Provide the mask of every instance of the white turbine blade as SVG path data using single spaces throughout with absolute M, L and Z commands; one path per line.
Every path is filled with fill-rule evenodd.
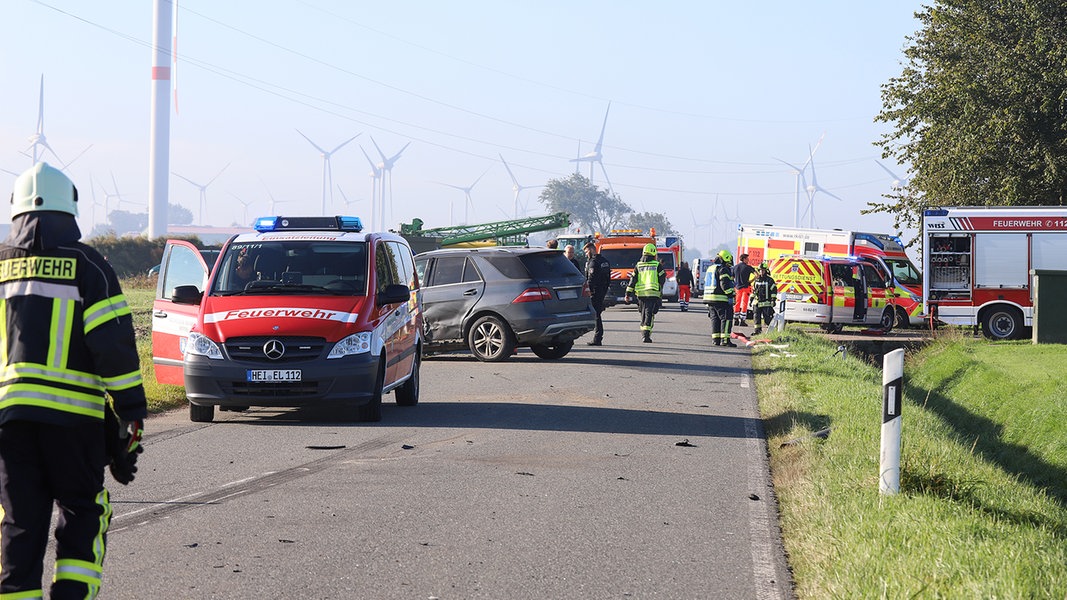
M 599 164 L 606 181 L 608 185 L 608 189 L 613 193 L 613 187 L 611 183 L 607 173 L 603 165 L 602 161 L 598 160 L 595 163 Z
M 387 161 L 386 157 L 377 144 L 373 137 L 374 136 L 370 136 L 373 145 L 374 145 L 380 156 L 384 165 Z
M 473 187 L 477 185 L 481 178 L 491 170 L 491 167 L 485 170 L 473 183 L 472 183 L 468 189 L 473 189 Z
M 332 150 L 328 153 L 331 155 L 361 135 L 360 133 L 342 143 L 337 146 Z
M 501 154 L 498 154 L 501 160 L 504 165 L 506 170 L 514 185 L 517 189 L 516 192 L 517 194 L 518 189 L 522 189 L 516 178 L 508 165 Z
M 297 133 L 299 134 L 306 140 L 321 153 L 324 155 L 329 154 L 304 134 L 297 129 Z
M 397 153 L 390 157 L 388 161 L 391 168 L 394 163 L 399 159 L 402 153 L 411 143 L 410 141 L 404 145 Z
M 809 158 L 807 162 L 805 162 L 805 168 L 813 159 L 814 153 L 818 150 L 826 134 L 824 132 L 817 141 L 813 149 L 809 143 Z
M 599 155 L 601 152 L 602 145 L 609 113 L 610 111 L 610 106 L 611 102 L 609 101 L 607 108 L 599 137 L 594 149 L 594 153 Z
M 71 160 L 63 165 L 61 169 L 64 171 L 83 155 L 91 148 L 92 148 L 93 144 L 91 144 L 88 146 Z
M 789 167 L 793 170 L 793 174 L 798 174 L 802 172 L 802 169 L 792 164 L 780 159 L 771 157 L 776 161 L 781 163 Z
M 222 168 L 219 172 L 204 185 L 205 188 L 215 181 L 233 162 L 227 164 L 227 165 Z
M 38 135 L 42 135 L 44 126 L 44 105 L 43 103 L 44 85 L 43 81 L 44 77 L 42 73 L 40 80 L 39 109 L 37 125 L 36 131 Z
M 199 188 L 200 187 L 202 187 L 197 183 L 186 177 L 182 175 L 172 171 L 171 173 L 175 176 L 186 181 L 191 184 Z

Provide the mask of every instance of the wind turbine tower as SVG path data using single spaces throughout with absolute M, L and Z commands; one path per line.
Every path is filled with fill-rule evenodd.
M 318 145 L 304 134 L 298 130 L 296 130 L 301 136 L 320 152 L 320 155 L 323 159 L 323 185 L 321 213 L 324 217 L 327 213 L 327 191 L 329 191 L 330 200 L 332 206 L 333 198 L 332 170 L 330 160 L 332 155 L 361 134 L 357 134 L 333 148 L 333 150 L 327 151 Z
M 816 226 L 814 200 L 816 194 L 821 192 L 839 201 L 843 201 L 840 197 L 827 190 L 818 184 L 817 176 L 813 159 L 814 152 L 809 148 L 809 162 L 811 169 L 811 180 L 807 188 L 809 202 L 807 211 L 809 219 L 809 228 L 813 228 Z
M 42 73 L 40 80 L 39 107 L 38 118 L 35 133 L 28 138 L 30 145 L 26 151 L 31 153 L 32 164 L 34 165 L 44 158 L 45 151 L 50 152 L 61 165 L 63 162 L 48 143 L 44 131 L 44 77 Z M 39 151 L 42 147 L 45 150 Z
M 531 189 L 543 186 L 524 186 L 520 184 L 507 163 L 504 159 L 502 154 L 498 154 L 513 184 L 512 189 L 514 193 L 514 213 L 513 218 L 519 218 L 520 214 L 519 207 L 519 197 L 522 191 L 527 189 Z
M 460 186 L 452 184 L 442 183 L 441 184 L 464 192 L 465 198 L 464 225 L 469 224 L 469 210 L 473 205 L 471 196 L 471 192 L 483 176 L 488 173 L 489 169 L 487 169 L 472 183 L 468 186 Z
M 360 146 L 361 151 L 370 165 L 372 170 L 370 174 L 372 181 L 371 218 L 369 224 L 372 230 L 379 230 L 376 220 L 378 216 L 379 209 L 378 204 L 379 192 L 380 188 L 383 184 L 382 179 L 383 172 L 381 167 L 372 160 L 364 149 Z
M 606 125 L 610 108 L 610 101 L 606 110 L 601 132 L 593 151 L 570 161 L 578 163 L 587 161 L 590 165 L 590 182 L 593 178 L 594 164 L 599 165 L 608 185 L 608 190 L 613 193 L 611 182 L 603 166 L 602 159 L 602 148 Z

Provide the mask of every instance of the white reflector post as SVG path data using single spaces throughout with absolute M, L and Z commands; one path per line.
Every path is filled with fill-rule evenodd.
M 903 377 L 904 349 L 896 349 L 883 356 L 883 389 L 880 464 L 880 494 L 898 494 L 900 489 L 901 418 Z

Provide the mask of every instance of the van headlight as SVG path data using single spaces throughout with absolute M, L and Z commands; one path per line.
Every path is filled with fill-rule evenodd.
M 372 332 L 362 332 L 350 335 L 337 342 L 327 357 L 329 359 L 339 358 L 350 355 L 356 355 L 369 352 L 371 348 Z
M 213 341 L 205 335 L 198 333 L 190 333 L 185 348 L 186 354 L 204 356 L 210 359 L 222 359 L 223 357 L 219 346 Z

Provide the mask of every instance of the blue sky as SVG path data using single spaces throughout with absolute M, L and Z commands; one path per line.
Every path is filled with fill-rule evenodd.
M 793 224 L 796 176 L 780 160 L 801 165 L 822 136 L 814 161 L 820 186 L 842 199 L 815 196 L 816 226 L 891 231 L 888 215 L 861 216 L 859 211 L 889 189 L 894 179 L 878 166 L 875 142 L 887 127 L 872 120 L 881 107 L 880 86 L 900 72 L 906 38 L 917 30 L 920 2 L 894 0 L 738 3 L 706 2 L 557 1 L 361 2 L 306 0 L 279 2 L 180 0 L 178 16 L 177 115 L 171 115 L 171 171 L 208 186 L 205 223 L 226 226 L 269 212 L 271 197 L 279 214 L 316 214 L 322 206 L 322 157 L 296 130 L 328 150 L 359 134 L 331 158 L 334 185 L 329 213 L 370 215 L 372 178 L 360 146 L 379 162 L 371 137 L 389 155 L 410 142 L 393 169 L 387 228 L 421 217 L 428 227 L 509 219 L 516 213 L 511 181 L 498 155 L 503 155 L 521 185 L 533 187 L 574 172 L 573 157 L 592 150 L 610 104 L 603 145 L 603 163 L 615 192 L 637 211 L 663 212 L 693 247 L 706 249 L 731 236 L 731 222 Z M 96 222 L 103 221 L 105 195 L 117 188 L 128 211 L 147 201 L 152 9 L 149 0 L 4 0 L 0 19 L 0 169 L 17 172 L 30 165 L 23 152 L 36 125 L 41 74 L 45 79 L 45 134 L 63 162 L 90 148 L 67 169 L 85 198 L 80 222 L 87 232 L 93 217 L 91 187 L 96 191 Z M 199 190 L 172 176 L 169 200 L 187 207 L 200 222 Z M 520 214 L 544 215 L 536 187 L 520 194 Z M 444 184 L 469 187 L 482 173 L 466 207 L 463 192 Z M 0 171 L 0 188 L 8 189 L 15 177 Z M 906 167 L 882 161 L 901 177 Z M 608 186 L 598 168 L 593 183 Z

